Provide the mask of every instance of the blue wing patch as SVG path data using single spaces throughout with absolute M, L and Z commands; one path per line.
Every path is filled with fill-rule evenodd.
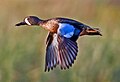
M 74 35 L 75 27 L 72 25 L 64 23 L 59 23 L 59 27 L 57 33 L 58 31 L 58 34 L 67 38 L 70 38 Z

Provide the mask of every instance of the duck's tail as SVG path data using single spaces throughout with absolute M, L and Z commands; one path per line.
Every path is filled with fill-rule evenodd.
M 81 31 L 80 36 L 85 35 L 98 35 L 102 36 L 102 34 L 100 32 L 99 28 L 93 28 L 88 27 L 84 28 L 82 32 Z

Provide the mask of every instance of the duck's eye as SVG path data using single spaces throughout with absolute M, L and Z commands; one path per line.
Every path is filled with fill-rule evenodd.
M 28 19 L 29 18 L 25 18 L 25 22 L 29 25 L 31 25 L 31 24 Z

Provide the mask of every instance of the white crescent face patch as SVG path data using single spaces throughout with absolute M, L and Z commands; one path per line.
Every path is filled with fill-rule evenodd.
M 66 23 L 59 23 L 59 27 L 57 32 L 59 32 L 57 33 L 67 38 L 71 38 L 73 36 L 75 28 L 73 28 L 75 27 L 71 25 Z
M 25 22 L 29 25 L 31 25 L 29 21 L 28 22 L 28 18 L 25 18 Z

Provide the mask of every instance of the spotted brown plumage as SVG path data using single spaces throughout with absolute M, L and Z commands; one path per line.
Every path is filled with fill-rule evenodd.
M 74 62 L 74 61 L 76 58 L 78 51 L 78 49 L 77 42 L 76 42 L 79 37 L 79 36 L 88 35 L 100 35 L 101 37 L 101 33 L 100 33 L 98 28 L 91 28 L 91 27 L 77 21 L 72 19 L 57 17 L 59 18 L 53 18 L 45 20 L 42 20 L 35 16 L 29 16 L 25 17 L 23 21 L 17 24 L 16 25 L 16 26 L 27 25 L 31 26 L 34 25 L 40 26 L 44 28 L 49 31 L 48 34 L 46 41 L 46 52 L 45 67 L 45 71 L 49 71 L 56 67 L 58 65 L 59 65 L 61 69 L 66 69 L 70 67 L 71 67 Z

